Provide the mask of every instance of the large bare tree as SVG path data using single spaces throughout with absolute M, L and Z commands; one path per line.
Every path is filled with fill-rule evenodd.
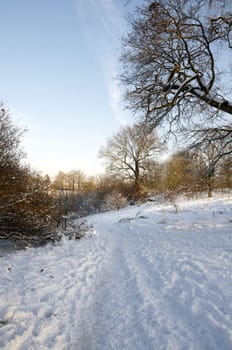
M 151 161 L 161 148 L 159 140 L 155 132 L 153 131 L 145 125 L 136 124 L 133 126 L 127 126 L 118 131 L 112 138 L 108 140 L 107 145 L 100 150 L 100 156 L 106 160 L 107 164 L 107 168 L 109 172 L 124 179 L 128 179 L 133 181 L 135 194 L 139 192 L 145 175 L 147 174 L 149 167 Z
M 130 17 L 129 21 L 131 28 L 130 32 L 124 37 L 122 46 L 123 50 L 122 57 L 123 71 L 120 78 L 125 90 L 125 98 L 127 106 L 144 118 L 152 126 L 156 127 L 165 124 L 169 131 L 192 130 L 194 137 L 200 129 L 202 142 L 205 140 L 202 126 L 204 126 L 206 138 L 208 138 L 210 129 L 211 137 L 217 135 L 212 131 L 215 129 L 228 141 L 232 142 L 232 130 L 231 126 L 232 102 L 231 66 L 232 62 L 232 2 L 220 0 L 162 0 L 156 1 L 144 0 L 144 6 L 137 9 L 134 15 Z

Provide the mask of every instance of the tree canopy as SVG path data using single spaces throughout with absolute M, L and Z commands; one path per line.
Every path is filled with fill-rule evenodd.
M 133 126 L 127 126 L 118 131 L 112 138 L 108 140 L 106 147 L 103 147 L 100 152 L 100 156 L 106 160 L 108 171 L 116 176 L 125 179 L 133 180 L 135 192 L 139 192 L 141 184 L 149 169 L 150 162 L 161 148 L 159 139 L 155 132 L 150 129 L 145 125 L 136 124 Z
M 122 45 L 123 50 L 121 58 L 122 64 L 122 72 L 120 79 L 125 90 L 125 97 L 126 105 L 153 127 L 166 125 L 169 131 L 192 131 L 195 137 L 197 132 L 201 130 L 201 137 L 202 143 L 209 135 L 208 131 L 210 130 L 211 140 L 219 135 L 232 143 L 232 129 L 231 125 L 232 105 L 231 67 L 232 59 L 232 2 L 200 0 L 165 0 L 155 1 L 145 0 L 144 5 L 137 9 L 129 18 L 130 32 L 123 38 Z

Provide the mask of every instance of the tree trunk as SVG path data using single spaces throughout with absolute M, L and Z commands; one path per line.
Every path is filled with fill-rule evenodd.
M 213 179 L 210 177 L 209 177 L 207 182 L 208 192 L 208 197 L 211 198 L 212 196 L 213 183 Z
M 141 189 L 140 178 L 139 167 L 138 162 L 135 162 L 135 169 L 134 173 L 135 177 L 134 182 L 134 191 L 135 197 L 137 197 L 138 198 L 140 194 Z

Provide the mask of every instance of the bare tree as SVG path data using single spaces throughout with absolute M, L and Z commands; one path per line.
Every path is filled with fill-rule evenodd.
M 188 193 L 192 192 L 193 188 L 194 180 L 194 173 L 193 168 L 194 168 L 191 154 L 188 152 L 180 152 L 176 154 L 173 154 L 171 158 L 167 160 L 164 164 L 164 188 L 166 195 L 172 197 L 172 195 L 182 193 Z
M 73 191 L 77 191 L 80 192 L 83 190 L 85 182 L 87 181 L 87 178 L 85 174 L 82 170 L 73 170 L 67 173 L 67 174 L 69 185 L 69 189 L 70 187 Z
M 19 150 L 18 146 L 20 142 L 21 137 L 24 132 L 24 130 L 14 126 L 11 120 L 9 112 L 4 108 L 3 104 L 0 104 L 0 164 L 3 166 L 12 165 L 13 163 L 17 165 L 24 154 Z
M 25 193 L 20 197 L 19 193 L 15 191 L 17 180 L 21 175 L 20 162 L 23 156 L 23 152 L 19 148 L 20 139 L 24 131 L 21 129 L 13 125 L 9 112 L 8 112 L 1 103 L 0 108 L 0 209 L 11 207 L 11 205 L 18 201 L 24 200 Z
M 131 30 L 122 43 L 123 51 L 121 59 L 123 66 L 123 71 L 120 79 L 125 89 L 125 98 L 127 107 L 139 114 L 154 127 L 166 124 L 169 131 L 197 129 L 202 125 L 208 130 L 213 128 L 222 129 L 230 124 L 232 112 L 231 90 L 229 70 L 231 62 L 232 34 L 232 2 L 201 0 L 190 1 L 186 0 L 165 0 L 155 1 L 145 0 L 144 5 L 136 10 L 135 14 L 130 19 Z M 227 139 L 232 143 L 232 132 L 230 127 Z M 227 60 L 223 60 L 218 48 L 223 54 Z
M 18 239 L 28 241 L 45 241 L 52 238 L 53 234 L 50 230 L 54 229 L 54 221 L 53 217 L 55 210 L 53 203 L 53 199 L 50 194 L 50 181 L 48 177 L 43 177 L 36 173 L 31 171 L 29 167 L 21 165 L 21 161 L 24 155 L 20 148 L 20 139 L 23 134 L 24 130 L 14 125 L 11 119 L 10 113 L 1 104 L 0 109 L 0 239 Z
M 209 164 L 210 168 L 215 168 L 220 161 L 224 158 L 231 157 L 232 151 L 232 143 L 231 139 L 232 135 L 232 125 L 228 125 L 230 126 L 226 126 L 206 128 L 202 127 L 201 129 L 192 131 L 192 135 L 191 137 L 195 139 L 194 145 L 190 145 L 189 150 L 193 150 L 200 151 L 203 153 L 207 152 L 207 149 L 211 149 L 211 154 L 213 149 L 213 155 Z
M 131 127 L 129 126 L 123 128 L 110 139 L 105 147 L 100 150 L 100 156 L 106 160 L 107 164 L 107 168 L 111 173 L 124 179 L 132 180 L 134 184 L 134 192 L 139 193 L 143 179 L 147 172 L 148 171 L 150 162 L 161 148 L 159 140 L 155 132 L 150 129 L 145 125 L 137 124 Z
M 67 189 L 65 190 L 72 191 L 78 191 L 78 192 L 82 191 L 87 180 L 86 176 L 82 170 L 72 170 L 66 173 L 62 171 L 59 171 L 55 178 L 53 182 L 53 187 L 58 190 Z
M 217 171 L 220 167 L 222 160 L 227 163 L 227 165 L 231 167 L 232 163 L 231 155 L 232 153 L 232 144 L 230 134 L 231 136 L 232 126 L 227 126 L 229 127 L 202 129 L 201 131 L 197 131 L 196 139 L 194 145 L 189 147 L 192 154 L 197 160 L 198 158 L 198 163 L 201 164 L 201 176 L 203 180 L 206 184 L 208 189 L 208 196 L 211 197 L 212 196 L 213 182 Z

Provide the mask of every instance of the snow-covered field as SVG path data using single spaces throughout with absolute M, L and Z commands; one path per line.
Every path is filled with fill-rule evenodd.
M 94 235 L 76 242 L 65 241 L 56 245 L 12 253 L 0 258 L 0 348 L 11 350 L 35 350 L 39 349 L 74 350 L 129 350 L 192 349 L 197 350 L 232 349 L 232 202 L 231 195 L 221 195 L 215 198 L 190 201 L 179 201 L 177 214 L 173 206 L 156 203 L 151 203 L 125 208 L 119 211 L 95 215 L 88 218 L 94 228 Z

